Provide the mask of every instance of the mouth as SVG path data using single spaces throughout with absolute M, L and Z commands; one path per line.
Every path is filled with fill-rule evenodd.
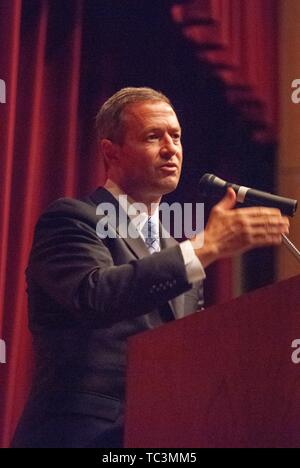
M 178 166 L 174 164 L 167 164 L 160 166 L 159 169 L 165 172 L 170 173 L 178 171 Z

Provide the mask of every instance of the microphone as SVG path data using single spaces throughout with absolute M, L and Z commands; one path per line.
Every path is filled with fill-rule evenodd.
M 228 187 L 232 187 L 237 195 L 237 201 L 240 203 L 245 203 L 249 206 L 260 206 L 278 208 L 284 215 L 293 217 L 296 213 L 298 201 L 296 200 L 274 195 L 269 193 L 246 187 L 237 185 L 223 180 L 212 174 L 205 174 L 200 180 L 199 184 L 201 196 L 202 195 L 206 197 L 224 196 Z

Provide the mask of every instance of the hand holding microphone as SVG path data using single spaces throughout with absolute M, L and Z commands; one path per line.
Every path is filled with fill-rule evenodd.
M 252 249 L 260 247 L 275 246 L 281 244 L 283 238 L 289 231 L 289 221 L 287 217 L 282 215 L 280 209 L 267 206 L 255 206 L 248 208 L 232 209 L 236 206 L 238 186 L 235 189 L 225 182 L 211 175 L 206 175 L 204 186 L 210 190 L 212 185 L 217 187 L 218 194 L 220 194 L 220 190 L 225 191 L 225 196 L 212 210 L 204 232 L 204 244 L 202 248 L 198 248 L 198 241 L 197 236 L 191 241 L 194 247 L 196 254 L 202 263 L 204 267 L 221 258 L 229 257 L 240 254 Z M 293 199 L 292 203 L 283 201 L 283 206 L 285 206 L 285 212 L 294 213 L 298 203 Z M 282 202 L 281 197 L 278 197 L 281 204 Z M 208 180 L 207 176 L 214 177 Z M 267 196 L 267 204 L 270 200 Z M 277 198 L 274 202 L 278 203 Z

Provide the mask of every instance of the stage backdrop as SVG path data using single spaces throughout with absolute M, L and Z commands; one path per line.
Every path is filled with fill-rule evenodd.
M 0 364 L 0 437 L 2 446 L 7 447 L 28 393 L 32 370 L 31 340 L 27 327 L 27 300 L 24 274 L 32 241 L 34 226 L 40 213 L 50 202 L 59 197 L 83 195 L 102 183 L 104 177 L 101 163 L 97 156 L 94 131 L 94 117 L 103 100 L 123 86 L 151 86 L 162 90 L 173 100 L 184 129 L 185 162 L 181 183 L 169 200 L 196 201 L 198 178 L 205 172 L 216 172 L 221 176 L 252 183 L 261 180 L 261 188 L 271 189 L 274 155 L 274 107 L 275 97 L 267 86 L 259 86 L 254 70 L 276 77 L 275 40 L 271 33 L 276 15 L 270 6 L 272 2 L 252 0 L 258 8 L 246 13 L 244 0 L 178 1 L 142 0 L 0 0 L 0 79 L 6 83 L 6 102 L 0 102 L 0 336 L 6 343 L 6 364 Z M 224 262 L 208 271 L 207 290 L 208 303 L 229 299 L 233 292 L 231 262 Z M 266 252 L 264 266 L 250 276 L 253 287 L 272 279 L 272 257 Z M 251 262 L 257 263 L 254 257 L 247 266 L 251 274 Z M 243 61 L 247 49 L 247 64 Z

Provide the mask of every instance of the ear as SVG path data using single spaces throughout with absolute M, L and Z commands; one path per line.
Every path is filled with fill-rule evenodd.
M 106 167 L 108 167 L 113 163 L 114 163 L 118 162 L 119 158 L 119 154 L 118 145 L 114 143 L 111 140 L 107 139 L 102 139 L 100 142 L 100 151 L 103 156 Z

